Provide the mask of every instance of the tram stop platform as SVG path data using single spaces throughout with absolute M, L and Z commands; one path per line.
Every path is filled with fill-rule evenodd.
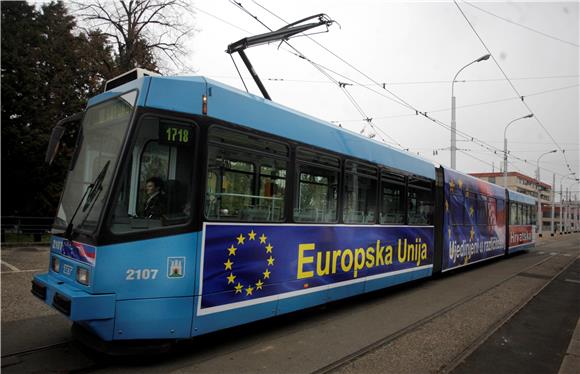
M 574 263 L 549 284 L 521 310 L 495 332 L 460 364 L 452 372 L 457 374 L 470 373 L 543 373 L 576 374 L 580 372 L 580 259 L 576 259 Z

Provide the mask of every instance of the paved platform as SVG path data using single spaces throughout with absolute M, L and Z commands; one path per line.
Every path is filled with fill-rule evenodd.
M 580 373 L 579 359 L 580 355 L 580 344 L 570 344 L 575 329 L 578 325 L 580 302 L 580 262 L 578 258 L 574 263 L 549 284 L 521 310 L 491 336 L 460 365 L 453 372 L 454 374 L 483 373 L 557 373 L 563 365 L 563 373 Z M 566 353 L 570 345 L 572 351 L 571 355 Z M 580 332 L 575 336 L 580 340 Z M 563 359 L 567 360 L 566 364 L 562 365 Z

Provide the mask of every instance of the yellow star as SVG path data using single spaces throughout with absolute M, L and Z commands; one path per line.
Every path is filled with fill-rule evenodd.
M 230 261 L 229 257 L 226 263 L 224 263 L 225 267 L 225 270 L 232 270 L 232 266 L 234 263 Z
M 240 293 L 242 292 L 243 286 L 239 283 L 234 287 L 235 289 L 235 294 Z
M 232 243 L 231 247 L 228 248 L 229 254 L 229 256 L 233 255 L 235 256 L 236 254 L 236 250 L 238 249 L 234 247 Z
M 473 216 L 474 212 L 474 208 L 472 207 L 470 207 L 469 211 L 469 215 L 472 216 Z
M 249 233 L 248 234 L 250 240 L 255 240 L 255 236 L 257 235 L 253 230 Z
M 237 237 L 238 243 L 238 244 L 242 244 L 243 245 L 245 240 L 245 236 L 244 238 L 243 234 L 241 234 Z
M 233 284 L 236 277 L 236 276 L 232 274 L 234 273 L 229 273 L 231 274 L 227 277 L 228 281 L 228 284 Z
M 454 190 L 455 184 L 452 178 L 449 183 L 450 191 L 451 192 L 455 191 Z
M 271 256 L 267 259 L 268 265 L 268 266 L 272 266 L 274 265 L 274 261 L 275 259 Z
M 458 185 L 459 189 L 462 189 L 463 183 L 463 182 L 460 178 L 458 181 Z
M 465 196 L 468 197 L 469 197 L 470 194 L 469 191 L 465 191 Z
M 261 290 L 264 283 L 263 284 L 262 280 L 259 280 L 256 284 L 256 288 L 257 290 Z
M 448 228 L 448 236 L 450 239 L 451 235 L 451 228 Z
M 475 232 L 473 227 L 472 225 L 470 232 L 470 241 L 473 241 Z
M 260 244 L 265 244 L 267 239 L 267 237 L 263 234 L 259 237 L 260 241 Z
M 264 278 L 265 279 L 269 279 L 271 273 L 267 268 L 265 272 L 263 272 Z
M 445 210 L 448 211 L 449 209 L 449 204 L 447 200 L 445 202 Z
M 272 253 L 273 245 L 272 247 L 270 243 L 268 243 L 268 245 L 264 248 L 266 248 L 266 252 L 268 253 Z
M 254 289 L 253 287 L 247 287 L 246 290 L 246 296 L 248 296 L 252 295 L 252 293 Z

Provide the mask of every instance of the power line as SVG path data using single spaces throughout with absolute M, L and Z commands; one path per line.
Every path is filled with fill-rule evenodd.
M 553 142 L 556 147 L 560 150 L 563 156 L 566 166 L 570 173 L 572 173 L 566 154 L 560 146 L 555 140 L 551 134 L 546 128 L 542 122 L 525 101 L 523 96 L 519 92 L 507 75 L 489 48 L 483 40 L 471 22 L 457 2 L 456 0 L 452 0 L 477 37 L 486 50 L 490 55 L 492 59 L 516 94 L 521 100 L 523 104 L 530 113 L 534 114 L 534 118 L 544 131 L 550 138 Z
M 308 36 L 306 37 L 326 51 L 366 78 L 373 83 L 386 91 L 398 100 L 400 104 L 408 107 L 414 110 L 412 106 L 396 95 L 387 89 L 386 90 L 386 86 L 376 81 L 364 73 L 344 59 L 333 52 L 317 41 Z M 251 0 L 256 4 L 283 22 L 288 23 L 288 22 L 274 13 L 268 10 L 256 1 Z
M 380 85 L 396 86 L 401 85 L 415 85 L 438 84 L 448 84 L 451 82 L 447 80 L 429 80 L 427 81 L 408 81 L 388 82 L 384 82 Z M 535 80 L 558 79 L 563 79 L 576 78 L 580 77 L 579 75 L 562 75 L 558 76 L 548 76 L 526 77 L 512 78 L 513 81 L 518 80 Z M 329 82 L 317 80 L 306 80 L 286 78 L 276 77 L 271 78 L 266 79 L 273 82 L 309 83 L 313 83 L 328 84 Z M 505 82 L 506 78 L 491 78 L 487 79 L 480 79 L 458 80 L 454 81 L 457 83 L 490 82 Z M 373 86 L 376 84 L 368 84 L 362 86 Z
M 327 68 L 315 63 L 307 58 L 301 54 L 297 55 L 304 59 L 305 59 L 315 66 L 319 71 L 329 78 L 335 84 L 339 83 L 340 85 L 340 82 L 336 82 L 334 79 L 323 72 L 319 67 L 321 67 L 324 69 L 331 71 L 336 74 L 345 78 L 347 78 Z M 321 47 L 338 58 L 349 66 L 368 78 L 368 79 L 372 80 L 372 78 L 368 77 L 368 76 L 357 69 L 349 63 L 332 52 L 322 45 L 311 38 L 309 38 Z M 241 7 L 241 4 L 233 2 L 239 7 L 240 7 L 253 18 L 257 20 L 259 22 L 264 26 L 270 30 L 270 29 L 255 16 L 250 13 L 246 10 Z M 269 10 L 258 3 L 256 1 L 252 0 L 253 2 L 268 12 L 284 22 L 288 23 L 287 22 L 270 11 Z M 201 11 L 231 26 L 238 28 L 238 27 L 222 19 L 207 12 L 203 11 Z M 555 78 L 574 77 L 572 76 L 554 76 L 550 77 L 539 77 L 537 78 L 544 79 L 551 78 Z M 396 101 L 373 90 L 372 91 L 384 97 L 396 102 Z M 345 93 L 349 99 L 349 100 L 353 99 L 352 95 L 349 94 L 351 93 Z M 389 137 L 394 140 L 394 139 L 386 134 L 382 129 L 378 128 L 380 132 L 381 132 Z M 411 106 L 410 108 L 416 112 L 416 115 L 419 114 L 418 110 L 417 110 Z M 520 78 L 523 79 L 533 79 L 536 77 L 523 77 L 525 78 Z M 391 116 L 390 118 L 400 117 L 405 116 L 409 116 L 407 115 L 403 115 L 401 116 Z M 467 135 L 467 139 L 471 138 L 471 142 L 472 141 L 476 138 L 468 136 Z M 436 112 L 442 111 L 449 110 L 447 109 L 440 109 L 435 111 L 438 111 Z M 494 154 L 497 154 L 498 149 L 494 149 Z M 491 80 L 478 80 L 481 81 L 493 81 Z M 404 105 L 404 101 L 403 100 L 403 105 L 407 107 L 409 107 L 408 105 Z M 373 126 L 371 125 L 375 130 L 375 132 L 377 128 Z M 458 108 L 466 107 L 468 106 L 461 106 Z M 396 144 L 400 145 L 401 144 L 395 141 Z M 486 147 L 483 147 L 489 150 L 487 151 L 492 151 Z M 485 104 L 489 104 L 487 103 L 481 103 L 481 105 Z M 437 122 L 436 121 L 432 119 L 435 124 Z M 244 30 L 240 28 L 243 31 L 247 32 L 247 30 Z M 358 104 L 353 103 L 356 107 Z M 381 85 L 384 87 L 385 83 Z M 425 115 L 425 117 L 431 119 L 427 116 Z M 379 82 L 375 82 L 376 85 Z M 387 90 L 388 92 L 392 94 L 391 92 Z M 365 121 L 367 117 L 365 115 Z M 532 93 L 531 95 L 527 95 L 529 96 L 533 95 Z M 502 79 L 502 81 L 504 80 L 506 79 Z M 493 102 L 497 102 L 499 101 L 495 101 Z M 356 81 L 355 83 L 352 84 L 356 84 Z M 427 112 L 424 113 L 426 114 Z
M 565 40 L 546 33 L 530 27 L 505 18 L 486 10 L 465 1 L 462 2 L 482 12 L 502 20 L 509 23 L 525 29 L 551 39 L 557 41 L 570 45 L 577 47 L 580 47 L 580 45 L 576 43 Z
M 516 98 L 512 96 L 512 97 L 493 100 L 469 104 L 461 105 L 456 107 L 456 109 L 461 109 L 486 105 L 499 103 L 504 102 L 517 100 L 521 100 L 521 98 Z M 559 91 L 574 88 L 580 86 L 580 84 L 576 84 L 574 85 L 568 86 L 545 90 L 532 93 L 523 96 L 524 98 L 536 96 Z M 414 114 L 400 114 L 398 115 L 392 115 L 377 117 L 374 118 L 378 119 L 386 119 L 407 117 L 414 116 Z M 426 111 L 430 113 L 446 112 L 452 110 L 447 107 Z M 351 119 L 341 120 L 338 122 L 351 122 L 359 120 Z
M 415 112 L 415 115 L 419 115 L 428 119 L 437 125 L 442 127 L 450 131 L 451 130 L 449 125 L 431 116 L 429 116 L 427 112 L 422 112 L 389 90 L 355 67 L 347 61 L 326 48 L 316 41 L 309 38 L 316 44 L 327 51 L 347 65 L 383 89 L 397 99 L 394 99 L 372 89 L 372 88 L 361 85 L 372 92 L 397 103 Z M 504 154 L 502 150 L 487 143 L 463 131 L 457 131 L 458 135 L 485 149 L 499 157 Z M 351 82 L 359 83 L 347 77 L 346 77 L 318 64 L 307 58 L 288 43 L 287 44 L 296 51 L 296 56 L 309 62 L 324 74 L 321 69 L 326 69 L 339 76 L 344 77 Z M 255 16 L 240 5 L 242 4 L 232 1 L 230 1 L 267 28 L 269 28 Z M 516 156 L 511 153 L 511 158 L 528 164 L 528 160 Z M 512 84 L 509 79 L 504 72 L 504 76 L 509 83 Z M 286 21 L 277 16 L 276 17 L 286 22 Z M 256 1 L 252 0 L 254 3 L 258 4 Z M 335 80 L 331 77 L 328 77 L 332 80 Z
M 192 5 L 192 8 L 215 19 L 230 26 L 239 30 L 246 33 L 246 34 L 251 35 L 251 32 L 240 27 L 221 18 L 198 7 Z
M 381 84 L 351 64 L 347 61 L 318 42 L 307 36 L 313 42 L 357 72 L 362 75 L 370 81 L 377 85 L 397 99 L 400 104 L 410 109 L 415 111 L 416 115 L 422 115 L 426 118 L 430 119 L 433 122 L 451 131 L 450 126 L 432 117 L 427 115 L 427 112 L 421 112 L 413 106 L 391 91 L 386 88 L 386 85 Z M 497 148 L 478 140 L 480 146 L 494 152 L 495 155 L 498 151 L 503 152 Z M 493 59 L 496 63 L 505 78 L 516 92 L 517 91 L 510 80 L 494 57 L 492 56 Z M 476 138 L 469 135 L 464 132 L 457 131 L 455 132 L 467 138 L 471 138 L 471 141 L 477 144 Z M 286 23 L 286 21 L 261 5 L 254 0 L 251 0 L 256 4 L 267 11 L 274 16 Z M 551 138 L 556 145 L 557 144 L 551 135 L 536 116 L 537 121 Z M 511 156 L 527 163 L 527 160 L 516 157 L 517 156 Z M 518 93 L 518 96 L 523 100 L 523 96 Z M 457 7 L 461 10 L 455 0 L 454 1 Z M 570 167 L 567 161 L 566 163 L 569 169 Z M 531 112 L 531 108 L 527 110 Z M 566 158 L 565 153 L 563 158 Z M 560 146 L 557 147 L 562 150 Z M 480 37 L 480 41 L 483 42 Z M 488 52 L 491 53 L 488 48 Z M 524 102 L 526 106 L 528 105 Z
M 338 86 L 347 98 L 363 118 L 372 128 L 376 130 L 372 122 L 372 118 L 368 117 L 360 105 L 346 88 L 347 83 L 340 82 L 330 75 L 325 69 L 341 77 L 342 75 L 323 66 L 315 62 L 308 58 L 296 48 L 290 44 L 287 40 L 283 42 L 295 52 L 290 52 L 307 61 L 332 82 Z M 241 3 L 234 0 L 230 0 L 230 2 L 253 18 L 263 26 L 270 31 L 273 31 L 264 22 L 260 21 L 258 17 L 247 10 Z M 387 136 L 403 149 L 403 146 L 393 138 L 387 134 Z M 366 126 L 362 128 L 361 135 L 364 131 Z M 304 35 L 310 39 L 313 40 L 309 35 Z M 254 1 L 258 5 L 264 9 L 266 9 L 260 5 Z M 383 142 L 387 142 L 382 137 Z

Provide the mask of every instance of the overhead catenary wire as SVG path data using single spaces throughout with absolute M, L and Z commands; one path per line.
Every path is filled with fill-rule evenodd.
M 501 157 L 503 154 L 502 150 L 464 132 L 458 130 L 458 135 L 475 144 L 492 153 L 497 157 Z M 411 110 L 415 111 L 415 115 L 420 115 L 428 119 L 434 123 L 450 131 L 450 126 L 428 115 L 427 112 L 422 112 L 416 109 L 411 105 L 407 103 L 398 103 Z M 528 164 L 529 161 L 511 154 L 512 158 L 525 163 Z M 391 100 L 397 102 L 391 98 L 385 95 L 379 93 L 372 89 L 371 91 Z M 257 19 L 257 17 L 243 9 L 247 13 L 253 18 Z M 301 58 L 306 59 L 305 57 L 298 52 L 296 55 Z M 339 58 L 342 60 L 348 65 L 352 66 L 343 59 Z M 315 64 L 311 59 L 309 63 Z M 256 20 L 262 24 L 264 24 L 258 19 Z M 316 44 L 321 44 L 315 41 L 314 41 Z M 560 173 L 556 173 L 557 175 L 561 175 Z M 237 5 L 237 3 L 233 2 L 232 3 Z M 349 81 L 356 83 L 352 80 Z M 317 66 L 321 66 L 319 63 Z M 359 71 L 363 75 L 365 74 Z M 504 77 L 508 77 L 504 75 Z
M 366 74 L 335 53 L 331 51 L 320 43 L 308 37 L 313 42 L 359 73 L 376 85 L 381 87 L 388 92 L 399 101 L 399 103 L 414 111 L 418 115 L 420 114 L 441 126 L 448 128 L 451 131 L 450 127 L 442 122 L 432 117 L 427 115 L 427 112 L 422 112 L 417 109 L 394 93 Z M 486 47 L 493 59 L 500 69 L 504 77 L 512 87 L 517 92 L 513 84 L 500 66 L 487 47 Z M 283 22 L 287 23 L 287 21 L 270 11 L 255 0 L 251 0 L 256 4 Z M 480 146 L 493 150 L 496 155 L 498 151 L 502 153 L 504 152 L 502 150 L 492 146 L 480 144 Z M 541 125 L 556 145 L 556 142 L 536 116 L 536 119 Z M 512 157 L 527 163 L 527 160 L 512 155 Z M 477 138 L 469 136 L 473 142 Z M 518 96 L 523 100 L 524 97 L 518 93 Z M 569 169 L 570 167 L 566 158 L 566 163 Z M 458 135 L 461 132 L 456 131 Z M 459 7 L 455 1 L 455 4 Z
M 326 70 L 330 71 L 334 74 L 341 76 L 343 75 L 328 69 L 306 57 L 303 53 L 293 46 L 286 40 L 282 42 L 290 47 L 298 57 L 307 61 L 332 82 L 338 86 L 355 108 L 362 116 L 364 121 L 366 121 L 373 129 L 372 119 L 367 116 L 360 105 L 346 89 L 346 84 L 337 80 L 329 74 Z M 263 22 L 255 15 L 248 11 L 241 3 L 234 0 L 230 0 L 230 2 L 243 11 L 258 22 L 263 26 L 270 31 L 273 30 Z M 396 144 L 403 148 L 401 144 L 393 138 L 389 136 Z M 309 39 L 313 40 L 309 35 L 304 35 Z M 384 142 L 387 142 L 383 139 Z
M 361 71 L 333 52 L 329 50 L 318 42 L 309 38 L 315 43 L 352 68 L 371 81 L 376 85 L 378 85 L 397 98 L 400 104 L 412 110 L 414 110 L 416 115 L 421 115 L 440 126 L 445 128 L 451 131 L 450 126 L 441 121 L 434 118 L 426 113 L 428 112 L 422 112 L 403 100 L 398 96 L 393 93 Z M 457 134 L 467 139 L 471 139 L 471 141 L 477 144 L 481 147 L 488 150 L 498 157 L 503 156 L 503 150 L 485 143 L 463 131 L 457 131 Z M 512 158 L 527 164 L 528 160 L 516 156 L 512 153 L 510 153 Z M 500 68 L 505 79 L 515 88 L 507 75 L 507 74 Z M 284 22 L 287 22 L 280 17 L 269 11 L 268 12 Z M 519 99 L 523 99 L 524 97 L 518 94 Z M 548 133 L 554 143 L 555 141 L 552 136 Z M 251 0 L 255 3 L 259 5 L 255 0 Z M 264 10 L 266 8 L 260 5 Z M 494 61 L 497 63 L 494 57 Z M 544 130 L 547 131 L 544 126 Z M 567 165 L 569 167 L 568 162 Z
M 519 23 L 503 17 L 481 8 L 467 1 L 463 1 L 463 3 L 482 12 L 502 20 L 509 23 L 525 29 L 553 40 L 577 47 L 580 47 L 580 44 L 568 41 L 549 34 Z
M 215 19 L 234 28 L 246 33 L 246 34 L 251 35 L 251 32 L 232 23 L 225 20 L 224 19 L 204 10 L 196 6 L 192 5 L 192 8 Z
M 517 100 L 521 100 L 521 98 L 516 98 L 512 96 L 511 97 L 487 101 L 475 103 L 456 106 L 456 109 L 462 109 L 467 108 L 487 105 L 511 101 Z M 580 84 L 576 84 L 572 85 L 535 92 L 525 95 L 524 98 L 532 97 L 564 90 L 575 88 L 580 86 Z M 415 116 L 414 114 L 397 114 L 399 115 L 380 116 L 374 117 L 377 119 L 382 119 L 399 118 Z M 447 112 L 451 110 L 451 108 L 447 107 L 445 108 L 433 109 L 426 112 L 431 113 Z M 335 120 L 333 121 L 346 122 L 351 122 L 359 120 L 357 119 L 345 119 L 343 120 Z
M 449 80 L 428 80 L 426 81 L 406 81 L 382 82 L 379 84 L 384 85 L 394 86 L 401 85 L 414 85 L 437 84 L 450 84 Z M 513 80 L 537 80 L 560 79 L 578 78 L 580 75 L 553 75 L 551 76 L 542 76 L 524 77 L 510 78 Z M 328 84 L 328 82 L 320 80 L 305 80 L 288 78 L 278 77 L 273 77 L 271 78 L 266 78 L 270 81 L 305 83 L 315 83 Z M 491 82 L 504 82 L 506 78 L 487 78 L 485 79 L 468 79 L 456 80 L 455 83 Z M 373 86 L 376 84 L 368 84 L 364 86 Z
M 456 6 L 480 42 L 489 54 L 496 65 L 506 79 L 509 84 L 518 97 L 523 99 L 521 101 L 526 108 L 530 113 L 534 115 L 533 119 L 537 122 L 548 136 L 549 136 L 553 143 L 561 153 L 564 159 L 566 167 L 570 173 L 574 173 L 571 168 L 569 162 L 565 153 L 560 145 L 556 141 L 548 130 L 542 122 L 523 98 L 523 97 L 505 72 L 493 54 L 490 49 L 479 34 L 463 10 L 456 0 L 453 0 Z

